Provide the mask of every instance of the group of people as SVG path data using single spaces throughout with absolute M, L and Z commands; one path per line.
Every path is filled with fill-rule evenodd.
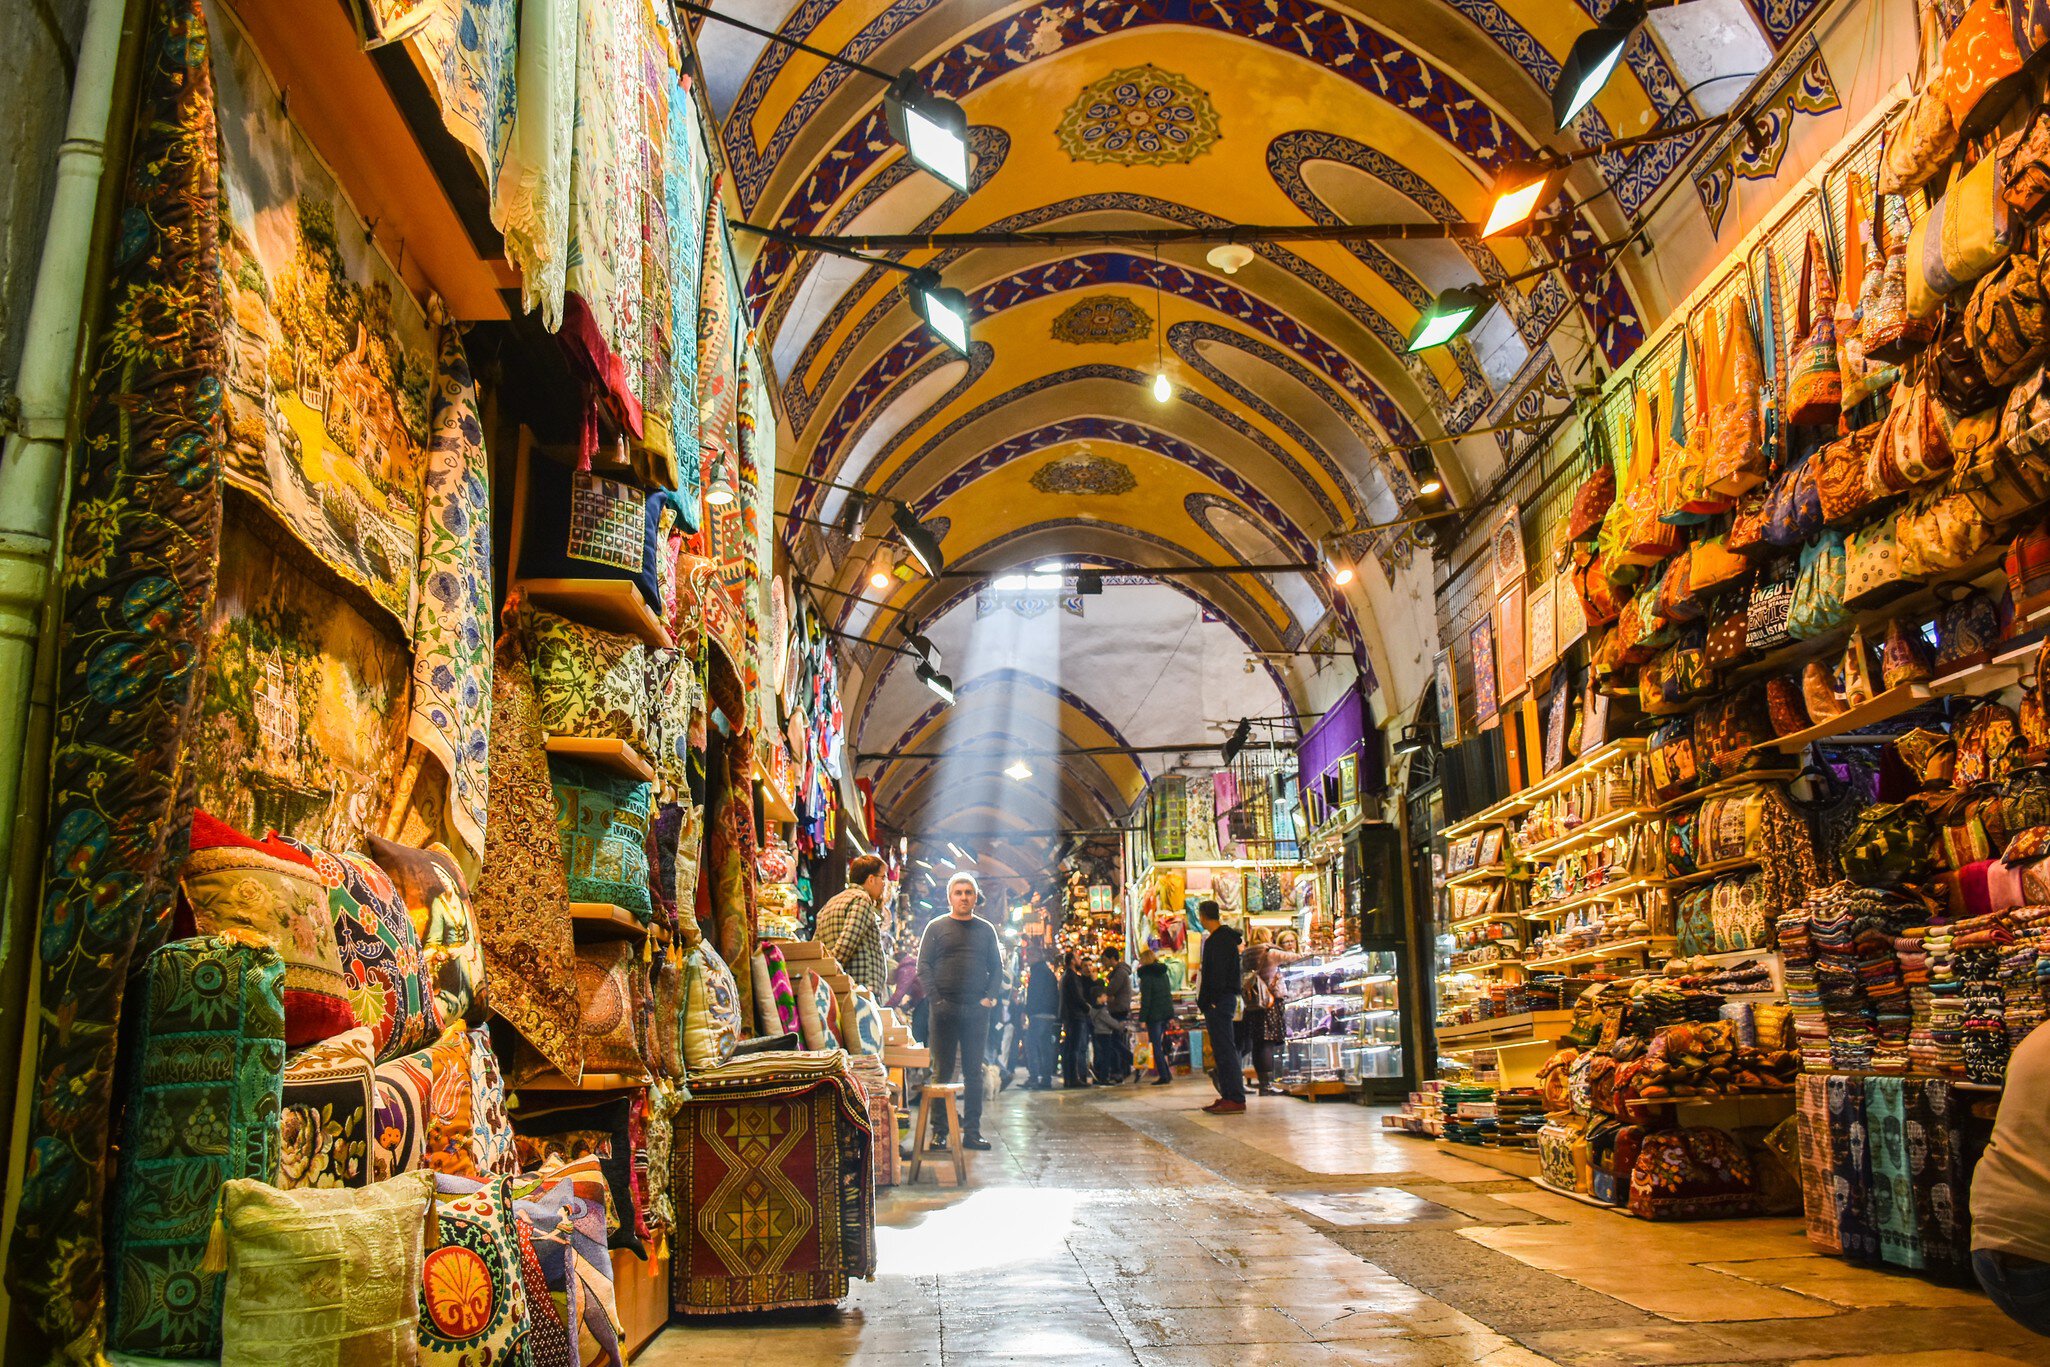
M 1060 1066 L 1062 1084 L 1069 1088 L 1116 1084 L 1133 1076 L 1134 1057 L 1130 1033 L 1136 984 L 1138 1019 L 1151 1041 L 1156 1085 L 1172 1081 L 1166 1029 L 1174 1011 L 1167 967 L 1149 949 L 1143 950 L 1137 972 L 1115 948 L 1105 948 L 1098 957 L 1103 974 L 1094 973 L 1089 956 L 1076 949 L 1058 957 L 1048 948 L 1034 944 L 1026 951 L 1023 1005 L 1023 1047 L 1029 1090 L 1052 1090 L 1056 1061 Z

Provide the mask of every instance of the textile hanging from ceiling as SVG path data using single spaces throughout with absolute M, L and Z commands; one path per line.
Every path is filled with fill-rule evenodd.
M 575 954 L 566 872 L 561 850 L 554 795 L 529 669 L 515 633 L 508 632 L 497 648 L 492 676 L 492 723 L 489 734 L 490 793 L 482 865 L 472 895 L 485 957 L 484 991 L 490 1007 L 527 1039 L 567 1080 L 582 1078 L 581 1010 L 575 992 Z
M 753 957 L 757 919 L 757 836 L 753 807 L 754 748 L 749 734 L 736 729 L 724 748 L 726 773 L 716 776 L 712 808 L 709 818 L 709 866 L 707 872 L 712 923 L 704 930 L 727 963 L 746 966 Z M 739 705 L 733 672 L 715 659 L 712 666 L 711 699 L 722 711 Z M 753 1019 L 752 987 L 747 972 L 736 973 L 743 1021 Z
M 264 539 L 269 521 L 231 510 L 224 530 L 191 763 L 198 805 L 245 830 L 273 829 L 330 849 L 359 848 L 365 833 L 379 829 L 405 749 L 408 661 L 404 635 L 309 575 Z
M 707 157 L 685 85 L 671 72 L 668 76 L 670 116 L 668 123 L 669 145 L 664 186 L 666 218 L 670 236 L 671 351 L 672 383 L 669 425 L 683 528 L 693 533 L 699 530 L 702 518 L 701 438 L 698 415 L 699 317 L 709 177 Z
M 220 521 L 219 483 L 223 444 L 218 146 L 207 25 L 199 0 L 168 0 L 151 8 L 120 240 L 111 263 L 110 318 L 99 334 L 64 555 L 61 648 L 43 906 L 40 913 L 41 1000 L 65 1007 L 43 1016 L 18 1217 L 5 1273 L 17 1307 L 33 1315 L 59 1361 L 94 1361 L 104 1333 L 105 1255 L 102 1239 L 117 1026 L 132 969 L 167 938 L 174 873 L 188 840 L 187 740 L 197 704 Z
M 567 289 L 582 298 L 602 339 L 617 363 L 615 373 L 635 402 L 642 400 L 644 350 L 641 319 L 643 268 L 640 215 L 621 213 L 622 206 L 640 205 L 649 189 L 640 143 L 644 112 L 641 102 L 641 55 L 650 40 L 646 6 L 612 0 L 582 0 L 576 55 L 576 80 Z
M 580 17 L 579 0 L 521 0 L 515 69 L 517 104 L 506 152 L 492 195 L 492 218 L 504 236 L 507 258 L 520 276 L 523 306 L 529 313 L 538 309 L 545 327 L 552 332 L 561 329 L 568 260 L 572 157 Z
M 761 665 L 766 608 L 764 592 L 773 563 L 773 490 L 776 430 L 767 377 L 751 329 L 742 342 L 737 416 L 739 432 L 737 493 L 740 577 L 732 586 L 741 608 L 744 629 L 741 677 L 749 695 L 748 728 L 762 734 L 772 730 L 776 714 L 773 693 L 764 686 Z
M 510 144 L 516 107 L 515 76 L 518 0 L 442 0 L 414 35 L 449 132 L 478 159 L 486 186 L 496 185 Z
M 734 463 L 737 442 L 736 303 L 718 179 L 713 179 L 700 238 L 702 246 L 700 279 L 697 383 L 702 479 L 707 490 L 723 479 L 730 489 L 736 474 Z M 715 525 L 722 509 L 707 508 L 707 518 Z
M 404 625 L 412 621 L 420 524 L 419 490 L 434 369 L 434 341 L 426 316 L 378 250 L 314 151 L 286 116 L 279 96 L 241 30 L 230 19 L 216 24 L 214 51 L 220 113 L 222 202 L 226 213 L 219 276 L 227 298 L 228 482 L 264 505 L 324 564 Z
M 488 776 L 492 611 L 489 469 L 475 387 L 461 342 L 453 326 L 444 328 L 432 426 L 424 476 L 419 576 L 422 590 L 413 629 L 412 711 L 408 734 L 439 761 L 449 777 L 448 818 L 452 831 L 474 861 L 484 849 Z

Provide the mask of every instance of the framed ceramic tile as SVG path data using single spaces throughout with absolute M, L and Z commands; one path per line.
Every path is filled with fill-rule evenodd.
M 1528 683 L 1528 661 L 1524 631 L 1526 623 L 1524 587 L 1520 582 L 1510 586 L 1497 600 L 1494 616 L 1497 686 L 1500 701 L 1505 702 L 1521 693 Z
M 1569 572 L 1560 574 L 1555 581 L 1554 602 L 1556 653 L 1562 657 L 1574 645 L 1586 636 L 1588 628 L 1585 606 Z
M 1478 729 L 1487 730 L 1497 724 L 1499 701 L 1497 692 L 1492 619 L 1484 615 L 1469 631 L 1470 654 L 1474 676 L 1475 708 Z
M 1572 693 L 1567 676 L 1570 671 L 1562 670 L 1556 675 L 1548 692 L 1545 707 L 1545 730 L 1544 773 L 1548 776 L 1562 768 L 1566 761 L 1569 703 Z
M 1555 610 L 1556 580 L 1547 579 L 1529 594 L 1527 616 L 1527 642 L 1528 670 L 1533 677 L 1541 675 L 1551 667 L 1558 655 Z
M 1526 578 L 1526 562 L 1524 553 L 1520 505 L 1512 503 L 1505 506 L 1493 525 L 1490 534 L 1490 559 L 1494 592 L 1498 596 L 1512 585 L 1523 586 Z
M 1448 748 L 1460 741 L 1458 698 L 1456 668 L 1453 651 L 1448 647 L 1437 654 L 1434 667 L 1436 688 L 1440 748 Z

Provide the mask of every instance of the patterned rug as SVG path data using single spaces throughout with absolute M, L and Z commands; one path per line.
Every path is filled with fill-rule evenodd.
M 674 1251 L 673 1306 L 681 1314 L 712 1314 L 831 1304 L 846 1296 L 850 1278 L 874 1275 L 873 1141 L 866 1100 L 839 1051 L 752 1056 L 691 1077 L 692 1097 L 677 1113 L 671 1159 L 682 1246 Z

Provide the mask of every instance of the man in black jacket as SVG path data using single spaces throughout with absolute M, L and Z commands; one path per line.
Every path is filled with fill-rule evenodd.
M 994 926 L 973 914 L 980 899 L 979 883 L 971 872 L 956 872 L 948 882 L 949 913 L 932 921 L 923 932 L 917 974 L 931 1001 L 931 1072 L 935 1082 L 952 1081 L 958 1057 L 963 1085 L 963 1146 L 986 1151 L 990 1146 L 979 1133 L 984 1091 L 984 1056 L 990 1033 L 990 1015 L 1003 981 L 1000 947 Z M 932 1127 L 933 1147 L 945 1147 L 944 1123 Z
M 1053 1085 L 1053 1069 L 1060 1045 L 1061 988 L 1057 967 L 1051 954 L 1045 947 L 1035 943 L 1026 950 L 1028 965 L 1024 999 L 1026 1060 L 1029 1076 L 1027 1090 L 1050 1090 Z
M 1219 1092 L 1219 1100 L 1202 1109 L 1211 1114 L 1240 1114 L 1246 1110 L 1242 1066 L 1236 1045 L 1234 1020 L 1240 987 L 1239 959 L 1242 940 L 1241 932 L 1222 924 L 1219 904 L 1212 899 L 1199 903 L 1198 915 L 1204 934 L 1197 1002 L 1205 1021 L 1208 1044 L 1213 1060 L 1212 1078 Z

